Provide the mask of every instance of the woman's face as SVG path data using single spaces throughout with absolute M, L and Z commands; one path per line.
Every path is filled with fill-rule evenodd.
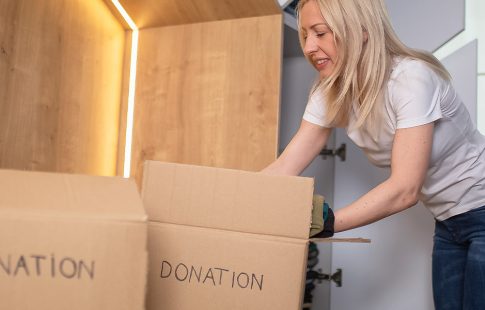
M 303 51 L 314 67 L 319 73 L 320 79 L 328 77 L 333 71 L 337 58 L 337 52 L 335 44 L 333 32 L 329 28 L 325 20 L 321 14 L 318 4 L 315 0 L 310 0 L 301 8 L 300 13 L 301 34 L 304 39 Z

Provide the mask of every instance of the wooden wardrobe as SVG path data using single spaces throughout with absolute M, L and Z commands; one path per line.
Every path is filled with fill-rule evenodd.
M 131 165 L 131 176 L 140 182 L 143 161 L 147 159 L 257 171 L 275 159 L 277 150 L 283 27 L 281 10 L 275 0 L 120 0 L 121 4 L 139 28 Z M 0 168 L 62 172 L 111 176 L 123 174 L 129 75 L 132 32 L 110 0 L 0 0 Z

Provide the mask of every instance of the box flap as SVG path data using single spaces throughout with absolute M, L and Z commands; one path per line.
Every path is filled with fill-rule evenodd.
M 38 216 L 63 217 L 67 216 L 136 221 L 146 221 L 146 215 L 135 182 L 132 180 L 119 177 L 106 177 L 53 173 L 6 170 L 0 170 L 0 215 L 5 216 L 29 215 Z
M 310 238 L 309 241 L 317 243 L 334 243 L 338 242 L 347 243 L 371 243 L 371 240 L 366 238 Z
M 314 181 L 310 178 L 281 176 L 273 176 L 255 172 L 150 161 L 145 161 L 142 197 L 150 221 L 180 224 L 245 232 L 265 234 L 307 239 L 310 227 Z

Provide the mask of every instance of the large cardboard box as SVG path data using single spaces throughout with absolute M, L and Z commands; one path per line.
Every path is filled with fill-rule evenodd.
M 265 310 L 269 309 L 288 310 L 301 309 L 303 297 L 314 184 L 312 178 L 272 176 L 251 172 L 148 161 L 145 163 L 142 196 L 149 220 L 148 229 L 149 267 L 147 301 L 147 310 L 240 309 Z
M 102 310 L 113 309 L 144 310 L 147 260 L 146 240 L 147 236 L 146 215 L 135 183 L 128 179 L 47 173 L 0 170 L 0 309 L 11 310 L 37 309 Z

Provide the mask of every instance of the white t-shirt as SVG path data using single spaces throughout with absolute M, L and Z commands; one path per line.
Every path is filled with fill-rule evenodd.
M 383 121 L 377 139 L 373 137 L 363 129 L 349 130 L 356 121 L 355 115 L 358 111 L 355 106 L 347 128 L 348 137 L 362 149 L 372 163 L 381 167 L 389 167 L 391 160 L 391 150 L 396 129 L 413 127 L 435 122 L 432 151 L 428 171 L 420 195 L 420 199 L 437 220 L 444 220 L 450 217 L 485 205 L 485 137 L 479 133 L 471 120 L 468 112 L 449 81 L 444 80 L 422 61 L 405 58 L 396 58 L 384 97 Z M 325 108 L 323 96 L 316 90 L 309 101 L 302 119 L 321 126 L 330 127 L 325 122 Z

